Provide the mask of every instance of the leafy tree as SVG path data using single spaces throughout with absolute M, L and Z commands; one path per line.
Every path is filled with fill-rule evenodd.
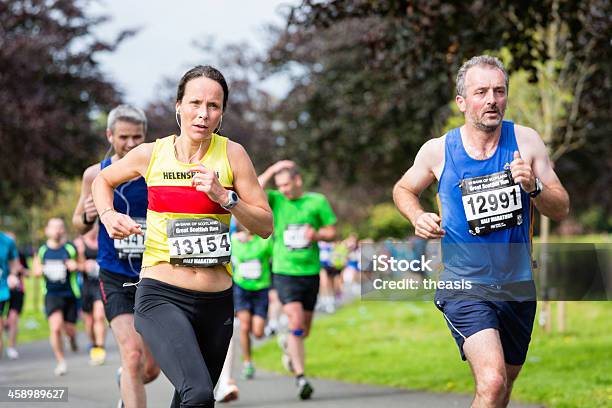
M 0 4 L 0 99 L 0 144 L 2 148 L 0 191 L 1 209 L 3 213 L 15 212 L 19 203 L 31 203 L 43 195 L 44 190 L 53 188 L 58 178 L 80 174 L 91 158 L 106 142 L 92 128 L 92 118 L 98 112 L 106 109 L 118 101 L 118 95 L 112 83 L 105 79 L 96 58 L 101 52 L 112 52 L 119 43 L 131 33 L 124 30 L 113 43 L 100 41 L 92 33 L 93 28 L 106 20 L 102 17 L 92 18 L 83 13 L 88 1 L 64 0 L 26 0 L 14 1 L 2 0 Z
M 562 76 L 576 86 L 564 87 L 565 100 L 571 94 L 568 120 L 561 124 L 559 132 L 572 133 L 576 141 L 588 133 L 590 149 L 607 149 L 603 141 L 612 124 L 610 112 L 610 52 L 608 32 L 612 29 L 610 3 L 604 0 L 558 2 L 554 0 L 538 2 L 518 1 L 482 2 L 356 0 L 323 2 L 306 0 L 291 10 L 285 29 L 276 32 L 277 42 L 269 51 L 270 73 L 284 72 L 293 78 L 293 88 L 276 110 L 282 124 L 286 155 L 297 159 L 321 179 L 333 175 L 338 182 L 370 186 L 370 200 L 379 201 L 388 196 L 392 184 L 411 164 L 417 150 L 427 138 L 440 135 L 449 113 L 448 102 L 454 98 L 454 77 L 459 66 L 465 59 L 489 50 L 508 49 L 512 56 L 510 71 L 524 70 L 526 83 L 537 81 L 545 71 L 549 73 L 549 83 Z M 573 170 L 590 167 L 609 174 L 610 161 L 597 163 L 573 155 L 571 141 L 565 148 L 568 157 L 564 164 L 559 163 L 560 172 L 570 160 Z M 556 24 L 560 28 L 552 48 L 546 30 Z M 560 45 L 570 52 L 559 58 Z M 603 188 L 598 191 L 600 200 L 607 189 Z M 549 112 L 554 113 L 555 106 L 550 105 Z

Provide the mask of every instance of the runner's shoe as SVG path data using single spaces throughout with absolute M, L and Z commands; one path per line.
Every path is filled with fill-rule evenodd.
M 311 395 L 313 394 L 314 390 L 310 383 L 307 381 L 305 377 L 301 376 L 296 381 L 296 385 L 298 388 L 298 395 L 301 400 L 305 400 L 310 399 Z
M 270 324 L 269 324 L 265 326 L 264 331 L 264 335 L 265 337 L 269 337 L 274 336 L 277 332 L 277 327 Z
M 237 385 L 232 382 L 219 386 L 221 387 L 217 394 L 220 396 L 217 402 L 224 403 L 237 400 L 239 396 L 239 391 Z
M 19 354 L 16 349 L 12 347 L 8 347 L 6 351 L 7 356 L 10 360 L 14 360 L 19 358 Z
M 248 362 L 243 365 L 242 376 L 243 379 L 248 380 L 253 379 L 255 374 L 255 368 L 252 362 Z
M 105 349 L 101 347 L 93 347 L 90 351 L 89 356 L 90 354 L 90 365 L 95 366 L 104 364 L 106 355 Z
M 67 372 L 67 365 L 65 361 L 66 360 L 63 360 L 59 362 L 54 370 L 54 374 L 57 376 L 62 376 L 66 374 Z

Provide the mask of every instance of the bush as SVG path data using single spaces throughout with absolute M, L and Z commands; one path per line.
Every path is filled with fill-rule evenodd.
M 375 240 L 379 240 L 387 238 L 395 238 L 399 239 L 404 238 L 412 233 L 412 226 L 410 222 L 401 215 L 393 203 L 382 203 L 372 207 L 370 211 L 370 215 L 367 222 L 367 231 L 360 235 L 366 236 Z
M 612 217 L 606 214 L 602 207 L 598 206 L 592 206 L 587 210 L 580 214 L 579 219 L 580 223 L 590 232 L 610 232 L 612 229 Z

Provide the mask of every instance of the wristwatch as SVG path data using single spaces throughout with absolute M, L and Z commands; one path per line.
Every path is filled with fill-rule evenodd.
M 532 198 L 536 198 L 542 191 L 543 189 L 543 185 L 539 178 L 535 178 L 535 190 L 531 192 L 529 192 L 529 196 Z
M 235 207 L 238 203 L 239 202 L 239 198 L 236 192 L 231 190 L 230 190 L 228 194 L 229 201 L 224 205 L 221 205 L 222 208 L 226 210 L 230 210 Z
M 96 221 L 97 216 L 92 220 L 88 220 L 87 217 L 86 212 L 83 212 L 82 215 L 82 220 L 83 224 L 88 225 L 93 225 Z

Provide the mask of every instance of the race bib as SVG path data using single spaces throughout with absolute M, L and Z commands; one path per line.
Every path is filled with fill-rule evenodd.
M 241 275 L 244 279 L 251 280 L 256 280 L 260 278 L 262 273 L 262 266 L 260 260 L 256 259 L 254 260 L 247 261 L 238 265 L 238 271 L 240 277 Z
M 168 244 L 171 264 L 195 267 L 208 267 L 223 264 L 230 262 L 231 252 L 231 244 L 228 225 L 210 218 L 204 218 L 200 219 L 182 219 L 168 220 L 167 227 Z
M 55 282 L 65 282 L 67 275 L 67 268 L 63 260 L 48 260 L 44 262 L 42 267 L 44 276 L 50 281 Z
M 306 231 L 309 224 L 288 224 L 283 234 L 283 240 L 285 247 L 291 250 L 305 249 L 310 247 L 311 243 L 306 237 Z
M 470 234 L 477 236 L 485 235 L 491 232 L 510 228 L 522 224 L 523 220 L 520 186 L 514 182 L 509 172 L 505 171 L 462 180 L 461 185 L 463 207 L 468 223 L 468 227 Z
M 134 259 L 140 259 L 145 249 L 146 227 L 146 218 L 133 218 L 140 225 L 143 235 L 138 235 L 134 234 L 122 239 L 114 239 L 114 247 L 119 258 L 124 260 L 129 258 Z

